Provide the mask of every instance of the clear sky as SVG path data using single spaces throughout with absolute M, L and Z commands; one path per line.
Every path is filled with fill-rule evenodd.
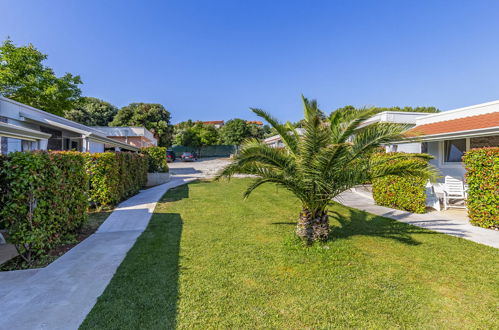
M 283 120 L 298 120 L 301 116 L 300 94 L 317 99 L 322 109 L 328 112 L 343 105 L 410 106 L 435 106 L 444 110 L 499 99 L 499 1 L 472 0 L 424 1 L 419 0 L 371 1 L 281 1 L 273 0 L 189 1 L 31 0 L 0 0 L 0 38 L 10 37 L 18 45 L 30 42 L 49 56 L 47 63 L 59 74 L 66 72 L 82 75 L 84 95 L 98 97 L 119 106 L 134 102 L 162 103 L 172 114 L 174 123 L 185 119 L 216 120 L 238 117 L 253 119 L 248 107 L 262 107 Z

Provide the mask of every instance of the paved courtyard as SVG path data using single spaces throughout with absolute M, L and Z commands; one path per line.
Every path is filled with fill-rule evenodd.
M 178 159 L 175 162 L 169 163 L 170 170 L 171 174 L 177 177 L 186 177 L 207 178 L 211 178 L 215 176 L 223 167 L 230 163 L 231 160 L 228 158 L 213 158 L 202 158 L 196 161 L 192 162 L 184 162 Z

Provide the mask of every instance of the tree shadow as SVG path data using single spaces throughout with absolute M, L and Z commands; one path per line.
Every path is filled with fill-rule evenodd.
M 160 202 L 173 202 L 181 200 L 187 198 L 189 198 L 189 185 L 197 183 L 197 181 L 194 181 L 188 184 L 185 184 L 169 189 L 167 193 L 161 198 Z
M 121 329 L 140 329 L 159 328 L 172 329 L 176 327 L 176 319 L 179 295 L 180 244 L 183 222 L 179 213 L 155 213 L 152 218 L 147 228 L 139 237 L 116 272 L 111 281 L 79 329 L 102 329 L 106 328 Z M 178 198 L 185 196 L 186 192 L 185 188 L 171 194 Z
M 332 226 L 329 238 L 331 240 L 346 238 L 359 235 L 362 236 L 375 236 L 395 240 L 408 245 L 418 245 L 422 244 L 411 236 L 414 234 L 435 234 L 434 232 L 413 226 L 391 219 L 380 216 L 373 215 L 359 210 L 349 208 L 347 216 L 334 211 L 330 211 L 330 220 L 336 219 L 340 224 L 340 226 Z

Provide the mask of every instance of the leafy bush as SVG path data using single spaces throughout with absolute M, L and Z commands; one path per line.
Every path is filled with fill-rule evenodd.
M 107 153 L 85 154 L 86 160 L 86 167 L 90 180 L 90 186 L 89 197 L 90 201 L 98 208 L 113 206 L 124 199 L 138 192 L 142 186 L 144 186 L 147 180 L 148 157 L 142 154 L 128 153 L 124 152 L 120 153 L 113 153 L 109 152 Z
M 377 205 L 379 205 L 411 212 L 416 213 L 424 213 L 426 208 L 426 198 L 425 187 L 428 177 L 408 176 L 403 177 L 395 176 L 389 176 L 372 180 L 373 197 Z M 432 157 L 422 154 L 420 155 L 426 159 L 414 158 L 409 161 L 413 162 L 427 162 Z M 402 153 L 392 153 L 384 154 L 380 153 L 375 155 L 375 157 L 385 157 L 392 156 L 395 154 L 404 154 Z
M 168 163 L 167 162 L 166 153 L 167 149 L 164 147 L 160 147 L 152 146 L 151 147 L 141 148 L 141 152 L 148 155 L 148 172 L 152 173 L 159 172 L 164 173 L 169 171 Z
M 12 153 L 2 159 L 2 165 L 0 169 L 2 195 L 1 199 L 0 220 L 9 233 L 9 241 L 15 245 L 23 259 L 29 263 L 43 254 L 49 249 L 59 244 L 64 237 L 75 232 L 86 220 L 88 178 L 84 168 L 84 158 L 82 154 L 77 152 L 59 152 L 51 153 L 36 151 L 38 152 L 18 152 Z
M 499 228 L 499 147 L 485 148 L 473 149 L 464 154 L 463 161 L 466 168 L 466 181 L 468 185 L 468 192 L 467 205 L 470 222 L 476 225 L 487 228 Z

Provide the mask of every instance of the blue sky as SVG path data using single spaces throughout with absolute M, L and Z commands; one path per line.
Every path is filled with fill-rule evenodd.
M 298 120 L 301 116 L 300 94 L 317 99 L 322 109 L 327 112 L 344 105 L 367 106 L 436 106 L 444 110 L 499 99 L 499 1 L 458 1 L 269 1 L 145 1 L 1 0 L 0 39 L 10 36 L 16 44 L 31 43 L 50 56 L 47 62 L 58 74 L 69 72 L 81 75 L 83 95 L 98 97 L 120 106 L 133 102 L 151 102 L 163 104 L 172 113 L 173 123 L 187 119 L 214 120 L 238 117 L 253 119 L 248 107 L 262 107 L 283 120 Z

